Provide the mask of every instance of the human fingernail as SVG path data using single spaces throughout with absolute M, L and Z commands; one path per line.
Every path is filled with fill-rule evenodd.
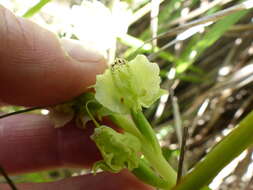
M 106 59 L 104 53 L 99 51 L 92 47 L 86 44 L 83 44 L 76 40 L 66 39 L 64 38 L 60 40 L 63 47 L 71 57 L 78 61 L 83 62 L 106 62 Z

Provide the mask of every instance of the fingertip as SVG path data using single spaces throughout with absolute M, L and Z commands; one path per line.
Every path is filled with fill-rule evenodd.
M 95 83 L 96 74 L 102 73 L 106 66 L 106 60 L 102 54 L 89 47 L 82 47 L 79 43 L 67 40 L 62 40 L 62 45 L 58 38 L 52 33 L 30 21 L 25 19 L 16 17 L 9 11 L 1 6 L 0 11 L 1 18 L 0 23 L 0 72 L 1 90 L 0 99 L 5 102 L 11 104 L 27 106 L 45 106 L 62 102 L 70 99 L 86 91 L 89 86 Z

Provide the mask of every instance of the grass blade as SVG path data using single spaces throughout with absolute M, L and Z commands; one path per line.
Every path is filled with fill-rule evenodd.
M 33 16 L 35 14 L 40 11 L 41 8 L 45 6 L 45 5 L 51 1 L 52 0 L 42 0 L 28 10 L 23 16 L 25 18 L 29 18 Z

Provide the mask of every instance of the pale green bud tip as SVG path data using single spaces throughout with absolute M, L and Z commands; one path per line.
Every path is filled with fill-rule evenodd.
M 122 134 L 117 132 L 109 127 L 105 126 L 101 126 L 96 128 L 91 138 L 94 140 L 101 153 L 104 160 L 95 163 L 92 169 L 96 172 L 98 168 L 100 169 L 112 172 L 118 172 L 125 168 L 129 169 L 130 171 L 138 167 L 139 163 L 139 157 L 138 155 L 141 149 L 141 144 L 137 138 L 129 133 L 124 133 Z
M 95 85 L 96 94 L 95 97 L 97 101 L 110 110 L 117 113 L 124 113 L 122 114 L 130 113 L 130 109 L 139 110 L 143 107 L 149 107 L 163 94 L 167 91 L 160 89 L 160 84 L 161 80 L 159 74 L 159 67 L 156 63 L 152 63 L 143 55 L 138 55 L 136 58 L 129 62 L 127 62 L 121 59 L 116 59 L 115 63 L 111 67 L 106 70 L 104 74 L 97 76 L 97 81 Z

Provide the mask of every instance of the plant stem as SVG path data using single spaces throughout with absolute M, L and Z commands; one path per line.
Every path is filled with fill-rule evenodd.
M 113 114 L 109 116 L 111 121 L 113 122 L 123 129 L 127 132 L 128 132 L 134 135 L 140 139 L 141 141 L 143 138 L 141 134 L 138 130 L 135 125 L 131 120 L 130 118 L 127 118 L 127 116 L 125 116 L 118 114 Z
M 157 175 L 154 172 L 147 164 L 144 160 L 140 160 L 139 167 L 134 169 L 133 171 L 132 171 L 134 175 L 138 177 L 138 178 L 146 183 L 155 187 L 166 189 L 168 188 L 168 182 L 162 179 Z
M 3 167 L 0 166 L 0 173 L 2 174 L 6 181 L 8 183 L 12 190 L 18 190 L 14 183 L 13 182 L 9 177 L 7 173 L 6 172 Z
M 183 178 L 182 181 L 172 190 L 199 190 L 204 186 L 209 184 L 213 179 L 220 171 L 224 167 L 235 158 L 248 147 L 253 144 L 253 136 L 252 138 L 253 130 L 253 110 L 247 117 L 243 119 L 235 129 L 219 143 L 208 153 L 203 161 L 196 165 L 195 169 Z
M 167 188 L 169 189 L 175 185 L 176 183 L 176 173 L 163 156 L 161 150 L 159 143 L 158 145 L 159 151 L 155 151 L 153 146 L 153 143 L 150 143 L 150 139 L 147 139 L 147 136 L 144 136 L 138 129 L 142 128 L 142 131 L 149 131 L 149 133 L 154 133 L 152 134 L 148 134 L 151 135 L 155 138 L 155 134 L 152 128 L 142 113 L 139 113 L 138 116 L 140 116 L 138 120 L 138 123 L 143 126 L 140 126 L 136 127 L 134 123 L 128 117 L 117 114 L 114 114 L 110 116 L 110 118 L 113 122 L 126 131 L 134 135 L 139 138 L 142 143 L 142 150 L 143 154 L 150 164 L 157 172 L 167 183 Z M 143 174 L 142 178 L 147 178 L 149 174 Z M 149 129 L 144 129 L 148 125 Z M 139 174 L 138 178 L 141 178 L 140 173 Z M 157 143 L 159 142 L 155 139 Z M 148 182 L 146 181 L 144 180 L 144 182 Z M 154 180 L 156 181 L 155 177 Z M 153 182 L 156 183 L 158 182 Z
M 99 123 L 98 123 L 91 113 L 88 106 L 89 104 L 90 103 L 94 100 L 91 100 L 87 102 L 85 106 L 86 112 L 87 110 L 88 115 L 94 124 L 97 128 L 100 127 Z
M 26 109 L 13 112 L 1 115 L 0 114 L 0 119 L 14 115 L 15 115 L 28 112 L 33 111 L 38 109 L 42 109 L 45 107 L 34 107 Z
M 149 147 L 145 146 L 147 147 L 143 148 L 143 153 L 145 157 L 150 163 L 155 170 L 161 175 L 168 184 L 168 189 L 171 189 L 176 183 L 176 173 L 174 170 L 163 156 L 162 154 L 157 154 L 157 153 L 150 150 Z
M 131 113 L 132 118 L 137 127 L 148 143 L 149 142 L 152 146 L 152 147 L 157 153 L 162 154 L 162 153 L 159 142 L 158 141 L 156 137 L 155 133 L 152 128 L 150 124 L 147 120 L 142 111 L 136 111 L 132 110 Z
M 170 165 L 163 156 L 159 143 L 151 126 L 147 120 L 142 112 L 143 111 L 133 111 L 132 109 L 131 115 L 137 127 L 140 131 L 144 138 L 143 146 L 142 147 L 143 153 L 146 158 L 150 163 L 155 170 L 164 178 L 164 180 L 168 182 L 168 188 L 169 188 L 173 187 L 176 183 L 176 173 Z
M 189 128 L 185 127 L 183 129 L 183 134 L 180 146 L 180 153 L 178 166 L 177 177 L 177 183 L 179 182 L 183 174 L 183 170 L 185 169 L 184 166 L 184 161 L 185 157 L 184 159 L 185 156 L 186 146 L 188 134 L 188 129 Z

